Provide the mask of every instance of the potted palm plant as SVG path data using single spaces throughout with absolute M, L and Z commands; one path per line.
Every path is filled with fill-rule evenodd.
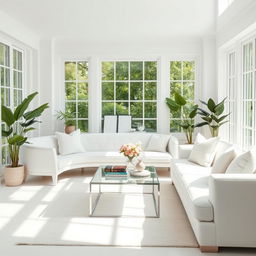
M 25 143 L 27 143 L 27 138 L 26 134 L 36 128 L 31 126 L 38 122 L 37 118 L 40 117 L 44 110 L 49 107 L 48 103 L 44 104 L 37 108 L 33 110 L 27 111 L 29 105 L 34 98 L 38 93 L 36 92 L 31 94 L 24 99 L 21 104 L 17 106 L 14 112 L 9 108 L 2 105 L 1 110 L 1 119 L 5 126 L 2 130 L 2 137 L 5 137 L 7 140 L 9 157 L 10 155 L 11 164 L 5 167 L 4 173 L 5 183 L 8 186 L 17 186 L 23 183 L 24 177 L 24 166 L 19 164 L 19 157 L 20 147 Z
M 199 105 L 194 105 L 190 107 L 188 111 L 183 111 L 182 114 L 182 119 L 179 124 L 179 125 L 183 130 L 185 134 L 187 141 L 188 145 L 193 143 L 193 135 L 195 128 L 200 127 L 204 125 L 204 123 L 201 123 L 195 124 L 195 118 L 197 114 L 198 106 Z M 182 108 L 186 106 L 187 102 L 187 100 L 178 93 L 176 91 L 174 94 L 174 99 L 168 98 L 166 98 L 166 103 L 168 106 L 171 112 L 174 113 L 182 110 Z
M 198 112 L 201 117 L 204 121 L 202 124 L 204 125 L 208 125 L 211 133 L 212 137 L 217 137 L 219 134 L 219 128 L 224 124 L 228 122 L 228 120 L 225 121 L 225 120 L 230 114 L 230 113 L 223 115 L 224 111 L 225 102 L 226 98 L 224 98 L 221 102 L 216 104 L 213 99 L 209 98 L 208 102 L 201 101 L 201 103 L 208 107 L 209 112 L 201 108 L 198 108 L 199 112 Z
M 57 119 L 62 120 L 64 120 L 65 124 L 65 133 L 69 134 L 73 132 L 74 130 L 75 132 L 76 126 L 75 128 L 76 123 L 74 119 L 72 119 L 73 117 L 72 113 L 68 111 L 65 112 L 61 111 L 57 111 L 57 116 L 56 114 Z

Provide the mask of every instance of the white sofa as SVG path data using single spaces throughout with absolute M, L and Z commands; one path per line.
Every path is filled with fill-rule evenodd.
M 177 157 L 178 153 L 178 140 L 174 137 L 170 135 L 166 149 L 166 152 L 151 151 L 147 151 L 147 145 L 152 135 L 151 133 L 85 133 L 80 135 L 85 151 L 84 153 L 79 153 L 67 155 L 60 155 L 58 151 L 58 144 L 56 136 L 50 136 L 38 137 L 29 139 L 30 144 L 23 146 L 24 162 L 28 175 L 51 176 L 55 185 L 57 183 L 58 175 L 67 170 L 86 167 L 95 167 L 103 165 L 120 164 L 126 164 L 126 158 L 118 152 L 122 144 L 129 143 L 134 143 L 141 142 L 143 151 L 143 160 L 145 164 L 157 167 L 170 167 L 170 162 L 173 157 Z
M 211 167 L 203 167 L 187 160 L 192 147 L 186 146 L 184 148 L 180 147 L 179 152 L 183 159 L 171 159 L 171 177 L 185 209 L 198 242 L 202 251 L 217 251 L 219 247 L 256 247 L 256 174 L 211 174 Z M 233 146 L 225 142 L 219 141 L 218 150 L 215 159 L 223 152 L 227 149 Z

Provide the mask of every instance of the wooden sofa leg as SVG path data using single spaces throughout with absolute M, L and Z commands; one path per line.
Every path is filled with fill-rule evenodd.
M 200 248 L 201 252 L 214 253 L 218 252 L 219 248 L 218 246 L 200 246 Z

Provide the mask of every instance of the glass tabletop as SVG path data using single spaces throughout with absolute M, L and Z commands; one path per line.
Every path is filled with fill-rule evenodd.
M 124 177 L 106 177 L 104 173 L 104 170 L 105 166 L 100 166 L 97 170 L 95 174 L 90 183 L 91 184 L 120 184 L 120 185 L 124 184 L 153 185 L 159 185 L 159 182 L 156 170 L 156 168 L 152 166 L 149 166 L 145 168 L 146 170 L 150 171 L 150 175 L 146 177 L 138 177 L 132 176 L 128 171 L 128 175 Z

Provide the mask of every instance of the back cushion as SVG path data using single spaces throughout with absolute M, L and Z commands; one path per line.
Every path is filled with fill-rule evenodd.
M 143 150 L 145 150 L 151 136 L 151 134 L 149 133 L 85 133 L 81 135 L 82 141 L 82 143 L 86 151 L 119 151 L 120 147 L 124 144 L 131 143 L 136 143 L 140 142 Z
M 231 144 L 225 141 L 219 141 L 217 146 L 216 151 L 215 157 L 213 161 L 213 166 L 214 164 L 218 159 L 220 157 L 224 154 L 223 153 L 229 150 L 233 149 L 234 146 Z
M 58 153 L 58 144 L 56 136 L 41 136 L 43 137 L 39 137 L 29 138 L 28 140 L 29 144 L 30 142 L 32 146 L 33 145 L 46 148 L 55 148 Z

